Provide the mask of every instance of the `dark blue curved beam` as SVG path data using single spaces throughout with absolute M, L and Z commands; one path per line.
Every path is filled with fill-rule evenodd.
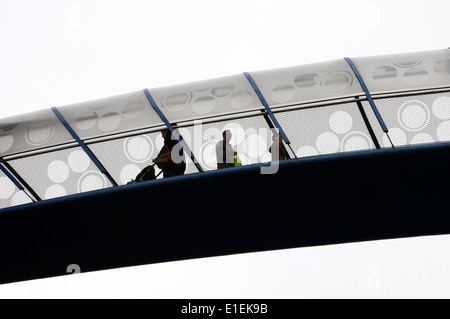
M 358 97 L 356 97 L 356 102 L 358 106 L 358 108 L 365 124 L 368 131 L 376 148 L 379 149 L 381 149 L 381 147 L 375 134 L 362 104 Z
M 63 125 L 71 135 L 74 138 L 84 151 L 89 157 L 96 166 L 109 180 L 114 187 L 119 185 L 116 182 L 105 168 L 93 153 L 85 144 L 78 135 L 73 129 L 56 107 L 52 107 L 52 109 L 55 114 Z
M 392 148 L 396 148 L 395 147 L 390 138 L 388 129 L 385 123 L 374 102 L 368 89 L 366 84 L 359 71 L 354 63 L 350 58 L 346 57 L 345 59 L 352 69 L 360 84 L 361 88 L 362 88 L 371 107 L 382 129 L 386 134 L 392 146 Z
M 0 169 L 10 180 L 10 181 L 14 183 L 16 187 L 20 190 L 24 190 L 24 188 L 14 177 L 3 165 L 4 164 L 0 163 Z
M 168 120 L 160 109 L 157 104 L 154 100 L 148 89 L 144 89 L 144 92 L 148 100 L 155 111 L 175 138 L 180 143 L 184 150 L 188 155 L 191 159 L 199 172 L 204 172 L 203 168 L 200 165 L 196 159 L 193 153 L 180 135 L 176 132 L 174 128 Z
M 251 75 L 247 72 L 244 72 L 244 74 L 250 83 L 255 92 L 266 110 L 275 127 L 277 128 L 282 137 L 284 141 L 289 147 L 296 158 L 297 158 L 297 156 L 293 150 L 290 144 L 290 141 L 279 123 L 270 108 L 270 107 L 267 102 L 263 95 L 258 86 Z
M 27 196 L 34 202 L 37 200 L 37 201 L 41 201 L 40 197 L 33 189 L 14 169 L 14 168 L 5 161 L 6 162 L 0 162 L 0 169 L 15 185 L 19 190 L 24 191 Z M 25 190 L 25 189 L 29 191 L 34 198 L 34 199 L 30 196 L 28 194 Z

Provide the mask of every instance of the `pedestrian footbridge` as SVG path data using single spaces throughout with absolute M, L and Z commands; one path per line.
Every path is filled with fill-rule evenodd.
M 185 259 L 308 246 L 450 233 L 450 199 L 448 195 L 450 176 L 450 49 L 371 57 L 352 58 L 266 71 L 250 72 L 200 82 L 142 90 L 118 96 L 70 105 L 58 106 L 0 120 L 0 283 L 64 275 L 75 265 L 82 272 Z M 155 158 L 163 144 L 160 131 L 166 128 L 170 130 L 183 148 L 187 167 L 184 175 L 131 184 L 126 184 Z M 226 129 L 232 132 L 231 144 L 238 153 L 243 166 L 218 170 L 214 147 Z M 281 134 L 289 159 L 273 162 L 269 151 L 274 133 Z

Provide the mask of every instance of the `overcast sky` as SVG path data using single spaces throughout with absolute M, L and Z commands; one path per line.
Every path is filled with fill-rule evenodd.
M 0 0 L 0 118 L 139 90 L 228 76 L 248 71 L 257 71 L 345 58 L 442 49 L 449 47 L 450 20 L 448 16 L 450 2 L 443 0 L 332 1 L 264 0 L 232 0 L 224 1 L 202 0 L 181 1 L 166 0 L 128 1 L 98 0 L 74 1 L 56 0 Z M 0 285 L 0 298 L 51 298 L 55 297 L 108 298 L 329 298 L 450 297 L 450 236 L 435 236 L 294 249 L 202 259 L 127 268 Z

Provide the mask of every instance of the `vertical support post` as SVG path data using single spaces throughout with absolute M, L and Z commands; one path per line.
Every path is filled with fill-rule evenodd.
M 106 176 L 114 187 L 118 185 L 109 173 L 100 162 L 92 152 L 85 144 L 81 139 L 76 133 L 56 107 L 52 107 L 52 109 L 55 114 L 67 130 L 78 143 L 84 151 L 89 157 L 100 171 Z
M 359 71 L 356 66 L 350 58 L 346 57 L 345 59 L 352 69 L 359 82 L 374 113 L 382 129 L 386 134 L 392 146 L 392 148 L 396 148 L 395 147 L 390 138 L 387 126 L 386 126 L 384 121 L 376 106 L 366 85 Z
M 180 143 L 184 150 L 188 155 L 191 159 L 199 172 L 204 172 L 203 168 L 200 165 L 192 152 L 181 136 L 175 130 L 171 124 L 167 119 L 158 106 L 151 95 L 148 89 L 144 89 L 144 92 L 148 100 L 155 111 L 161 119 L 172 134 L 173 137 Z
M 295 157 L 296 159 L 297 157 L 290 144 L 290 141 L 277 120 L 270 108 L 267 102 L 256 83 L 253 78 L 248 72 L 244 72 L 244 74 L 250 83 L 261 102 L 266 110 L 273 124 L 278 130 L 282 137 L 284 142 L 288 145 Z

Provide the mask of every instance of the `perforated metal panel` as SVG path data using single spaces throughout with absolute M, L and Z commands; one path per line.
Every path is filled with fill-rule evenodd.
M 165 115 L 169 121 L 176 121 L 194 119 L 198 119 L 258 109 L 262 109 L 263 107 L 247 79 L 243 74 L 239 74 L 233 76 L 186 84 L 163 88 L 150 89 L 149 91 L 160 109 Z
M 274 108 L 286 105 L 293 105 L 310 101 L 314 101 L 357 96 L 363 93 L 361 88 L 353 72 L 348 63 L 344 59 L 327 62 L 295 67 L 264 71 L 252 72 L 251 74 L 271 108 Z
M 11 180 L 0 170 L 0 209 L 33 202 L 32 201 L 29 196 L 23 191 L 19 190 Z
M 194 126 L 180 129 L 180 133 L 184 136 L 187 143 L 198 160 L 203 169 L 207 171 L 217 169 L 216 144 L 223 139 L 221 134 L 225 130 L 230 130 L 232 137 L 229 143 L 237 153 L 243 165 L 268 162 L 272 159 L 268 150 L 271 144 L 271 139 L 272 133 L 268 125 L 263 116 L 253 116 L 253 117 L 229 120 L 212 123 L 206 123 L 204 124 L 200 122 Z
M 145 134 L 98 143 L 90 144 L 89 147 L 119 185 L 124 185 L 131 181 L 145 167 L 153 164 L 152 159 L 156 158 L 164 144 L 164 142 L 160 132 Z M 185 153 L 185 162 L 187 166 L 184 174 L 190 174 L 198 171 L 192 161 Z M 189 141 L 189 137 L 185 135 L 183 130 L 179 130 L 184 139 Z M 155 172 L 158 176 L 160 169 L 155 165 Z M 162 178 L 162 174 L 157 178 Z
M 389 130 L 389 134 L 395 146 L 413 145 L 440 142 L 450 141 L 450 92 L 420 95 L 392 98 L 376 99 L 375 103 L 381 114 Z M 383 139 L 383 145 L 387 147 L 390 143 L 386 136 Z
M 298 157 L 304 157 L 335 153 L 364 150 L 374 149 L 375 145 L 373 140 L 360 112 L 356 102 L 308 109 L 299 109 L 294 111 L 274 113 L 283 129 L 291 141 L 291 145 Z
M 448 87 L 450 84 L 450 50 L 441 50 L 390 55 L 375 57 L 351 58 L 360 72 L 368 88 L 372 94 L 400 91 L 429 88 Z
M 26 177 L 27 182 L 42 199 L 48 199 L 110 187 L 112 186 L 108 179 L 98 170 L 90 159 L 80 147 L 75 147 L 67 149 L 33 156 L 10 161 L 10 165 L 22 176 Z
M 66 143 L 73 141 L 72 137 L 63 126 L 51 109 L 49 109 L 13 117 L 0 120 L 0 156 L 2 157 L 13 154 L 49 147 Z
M 85 139 L 109 135 L 154 126 L 162 125 L 163 123 L 151 106 L 143 91 L 139 91 L 117 96 L 65 106 L 57 107 L 66 120 L 75 131 L 80 138 Z

